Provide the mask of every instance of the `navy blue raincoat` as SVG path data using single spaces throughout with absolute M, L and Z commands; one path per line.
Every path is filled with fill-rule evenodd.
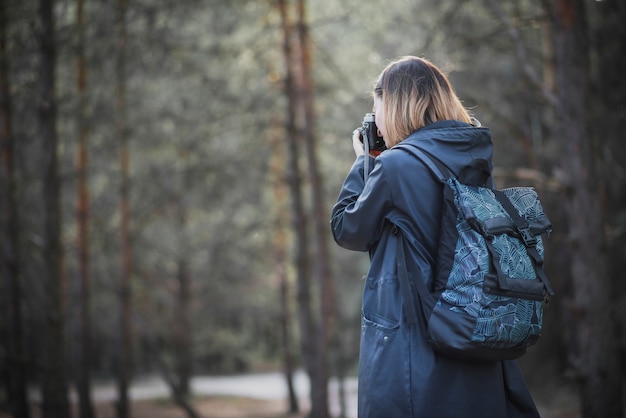
M 408 266 L 418 266 L 413 275 L 427 282 L 431 280 L 435 269 L 440 220 L 442 187 L 432 176 L 424 164 L 406 151 L 391 148 L 370 162 L 371 171 L 366 183 L 363 176 L 364 156 L 357 157 L 348 175 L 332 212 L 331 224 L 334 237 L 338 244 L 350 250 L 369 251 L 371 263 L 364 287 L 362 307 L 362 330 L 360 350 L 358 396 L 359 418 L 394 418 L 409 417 L 442 418 L 484 418 L 539 417 L 537 411 L 516 361 L 477 363 L 451 359 L 434 352 L 427 342 L 423 320 L 409 325 L 403 316 L 402 301 L 396 265 L 396 243 L 401 234 L 393 233 L 396 227 L 401 229 L 406 238 Z M 455 172 L 474 159 L 479 158 L 492 162 L 492 143 L 489 130 L 454 121 L 440 121 L 420 129 L 404 140 L 402 144 L 420 143 L 421 147 L 439 158 Z

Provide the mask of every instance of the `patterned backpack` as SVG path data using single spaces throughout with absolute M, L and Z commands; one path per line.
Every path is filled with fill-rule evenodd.
M 406 150 L 425 163 L 435 177 L 443 183 L 442 221 L 436 274 L 430 289 L 420 278 L 412 280 L 416 287 L 427 329 L 429 342 L 436 351 L 446 355 L 469 360 L 493 361 L 518 358 L 540 338 L 542 327 L 543 303 L 554 293 L 542 268 L 544 249 L 541 234 L 550 233 L 552 225 L 544 212 L 536 191 L 530 187 L 516 187 L 499 190 L 485 186 L 490 175 L 489 164 L 484 160 L 474 160 L 457 176 L 435 157 L 415 146 L 404 145 L 395 147 Z M 418 320 L 417 309 L 412 297 L 410 275 L 407 270 L 403 239 L 398 239 L 398 268 L 403 299 L 403 309 L 410 322 Z

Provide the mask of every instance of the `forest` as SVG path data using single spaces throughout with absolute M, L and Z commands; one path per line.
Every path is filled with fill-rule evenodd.
M 622 262 L 626 259 L 626 155 L 622 124 L 626 122 L 626 3 L 619 0 L 393 0 L 383 3 L 370 0 L 0 0 L 0 292 L 3 308 L 0 317 L 0 417 L 96 418 L 94 385 L 108 381 L 116 387 L 115 417 L 133 417 L 130 387 L 141 376 L 157 375 L 167 384 L 174 404 L 190 417 L 204 416 L 193 393 L 192 378 L 276 371 L 283 372 L 289 395 L 283 412 L 314 417 L 329 416 L 329 380 L 355 377 L 358 362 L 361 290 L 369 262 L 367 254 L 347 251 L 333 243 L 328 215 L 354 158 L 350 135 L 372 108 L 371 91 L 375 78 L 390 60 L 407 54 L 428 58 L 446 72 L 464 104 L 494 137 L 494 176 L 498 186 L 528 185 L 537 188 L 554 228 L 546 243 L 546 271 L 557 294 L 546 307 L 542 340 L 518 361 L 538 404 L 551 405 L 564 390 L 569 396 L 567 414 L 546 412 L 545 417 L 625 417 L 626 337 L 626 284 Z M 307 410 L 293 392 L 293 374 L 302 369 L 310 381 Z M 341 416 L 357 416 L 342 409 Z

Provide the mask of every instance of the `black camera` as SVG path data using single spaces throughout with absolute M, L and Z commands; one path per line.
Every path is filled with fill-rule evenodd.
M 377 127 L 375 123 L 375 113 L 367 113 L 363 119 L 362 126 L 358 128 L 360 134 L 360 138 L 361 142 L 367 141 L 368 149 L 371 151 L 384 151 L 386 147 L 385 143 L 382 137 L 378 135 L 378 131 Z

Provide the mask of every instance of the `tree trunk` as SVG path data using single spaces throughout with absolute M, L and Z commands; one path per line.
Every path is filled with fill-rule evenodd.
M 312 392 L 313 396 L 311 415 L 315 417 L 328 416 L 328 362 L 330 342 L 333 334 L 334 306 L 335 295 L 330 266 L 330 260 L 328 244 L 328 218 L 323 191 L 323 183 L 317 160 L 315 128 L 315 116 L 313 94 L 313 83 L 311 73 L 312 66 L 308 25 L 306 14 L 306 5 L 304 0 L 297 0 L 298 14 L 298 46 L 300 63 L 299 68 L 300 72 L 297 84 L 298 97 L 302 100 L 300 107 L 302 114 L 300 131 L 304 140 L 307 158 L 313 205 L 313 213 L 312 217 L 315 242 L 315 277 L 320 287 L 320 324 L 317 343 L 318 347 L 316 381 L 312 382 Z
M 45 320 L 43 331 L 45 343 L 42 382 L 43 418 L 65 418 L 69 416 L 69 408 L 64 345 L 64 325 L 62 307 L 62 280 L 61 267 L 62 251 L 60 239 L 61 216 L 57 153 L 57 131 L 56 127 L 57 109 L 55 93 L 55 78 L 56 56 L 54 29 L 54 2 L 50 0 L 40 0 L 40 21 L 41 25 L 40 42 L 41 47 L 40 80 L 41 95 L 39 106 L 40 129 L 42 141 L 44 177 L 43 182 L 44 218 L 44 240 L 43 255 L 46 268 L 43 274 L 45 302 L 44 306 Z
M 126 21 L 127 0 L 118 0 L 118 15 L 117 19 L 118 33 L 118 44 L 116 60 L 117 127 L 117 132 L 120 143 L 120 166 L 121 170 L 120 189 L 120 238 L 121 260 L 120 289 L 120 343 L 118 347 L 117 377 L 118 381 L 118 401 L 117 408 L 118 418 L 127 418 L 131 416 L 128 395 L 131 360 L 131 281 L 133 268 L 132 261 L 132 248 L 130 228 L 130 216 L 129 193 L 130 182 L 129 175 L 129 161 L 126 100 L 126 73 L 125 48 L 127 39 L 126 26 Z
M 275 271 L 279 283 L 280 301 L 280 318 L 284 371 L 288 392 L 289 405 L 288 414 L 295 414 L 299 412 L 299 403 L 295 391 L 293 380 L 293 354 L 291 348 L 291 340 L 290 331 L 291 327 L 289 303 L 289 284 L 287 270 L 287 241 L 286 230 L 288 222 L 284 221 L 287 216 L 286 210 L 287 192 L 284 179 L 285 155 L 279 142 L 279 135 L 274 133 L 274 128 L 269 133 L 269 138 L 272 159 L 270 164 L 273 195 L 273 217 L 274 221 L 273 234 L 273 247 Z
M 555 44 L 560 132 L 562 142 L 560 167 L 563 172 L 565 187 L 563 205 L 568 222 L 573 296 L 573 313 L 577 319 L 575 333 L 576 346 L 571 356 L 580 380 L 583 417 L 622 417 L 622 383 L 619 366 L 620 362 L 615 342 L 615 324 L 611 314 L 611 293 L 603 215 L 600 207 L 599 178 L 596 174 L 595 158 L 590 127 L 588 123 L 591 98 L 590 89 L 590 48 L 583 0 L 555 0 Z
M 622 360 L 622 375 L 626 377 L 626 282 L 623 278 L 623 257 L 626 246 L 626 236 L 623 232 L 626 221 L 623 216 L 626 205 L 626 177 L 616 173 L 623 173 L 626 168 L 626 149 L 623 145 L 623 127 L 626 121 L 624 106 L 626 102 L 626 56 L 621 52 L 626 44 L 626 3 L 603 1 L 594 3 L 600 24 L 596 26 L 594 48 L 598 58 L 597 68 L 599 80 L 598 89 L 594 89 L 596 104 L 595 109 L 596 121 L 593 125 L 599 137 L 607 140 L 601 146 L 608 157 L 603 165 L 604 178 L 608 180 L 605 186 L 608 201 L 605 207 L 612 224 L 607 228 L 609 232 L 611 251 L 610 255 L 612 284 L 611 292 L 614 297 L 614 314 L 620 328 L 616 335 Z
M 287 152 L 288 163 L 287 168 L 287 176 L 291 197 L 291 220 L 295 236 L 295 253 L 298 319 L 300 327 L 300 336 L 301 352 L 306 370 L 312 383 L 316 382 L 317 362 L 317 349 L 316 345 L 318 331 L 312 315 L 311 304 L 311 279 L 308 242 L 307 218 L 304 208 L 302 192 L 302 180 L 299 167 L 300 149 L 299 133 L 296 127 L 296 110 L 298 105 L 297 92 L 295 86 L 295 76 L 296 72 L 292 44 L 292 24 L 288 12 L 286 0 L 278 0 L 277 4 L 281 17 L 281 23 L 283 34 L 283 53 L 285 61 L 285 75 L 284 88 L 287 99 L 286 130 Z
M 154 356 L 156 363 L 161 375 L 170 389 L 174 403 L 178 405 L 185 412 L 189 418 L 200 418 L 200 414 L 195 409 L 189 400 L 187 395 L 181 392 L 181 385 L 178 378 L 171 371 L 166 362 L 162 345 L 156 337 L 154 332 L 148 324 L 144 323 L 142 327 L 144 331 L 149 350 Z
M 76 212 L 77 234 L 76 243 L 78 255 L 78 278 L 80 291 L 79 314 L 80 326 L 77 369 L 77 389 L 79 397 L 79 410 L 81 418 L 90 418 L 94 416 L 91 394 L 90 370 L 91 360 L 90 288 L 91 284 L 89 242 L 89 228 L 90 206 L 87 180 L 88 158 L 87 146 L 88 134 L 86 108 L 86 96 L 87 74 L 85 59 L 85 33 L 84 0 L 77 0 L 76 14 L 78 41 L 76 51 L 77 88 L 78 100 L 77 118 L 78 132 L 78 141 L 76 161 L 77 183 L 77 193 Z
M 177 306 L 176 311 L 175 326 L 176 368 L 179 394 L 184 397 L 188 397 L 190 393 L 190 382 L 192 371 L 192 357 L 191 346 L 190 323 L 190 313 L 189 313 L 191 297 L 190 292 L 190 281 L 187 255 L 181 255 L 178 264 L 178 272 L 177 277 L 178 283 Z
M 189 189 L 191 177 L 190 168 L 184 167 L 181 189 L 183 193 L 178 197 L 178 216 L 180 236 L 177 278 L 178 282 L 176 300 L 174 337 L 177 379 L 179 396 L 188 397 L 190 393 L 190 381 L 192 373 L 192 355 L 190 311 L 191 303 L 189 264 L 189 252 L 187 236 L 187 218 L 186 195 Z
M 0 194 L 2 198 L 0 202 L 0 274 L 4 279 L 4 304 L 6 321 L 4 325 L 8 375 L 7 388 L 10 413 L 16 418 L 26 418 L 30 416 L 30 412 L 27 397 L 22 320 L 22 296 L 20 280 L 19 259 L 18 227 L 19 223 L 15 199 L 14 146 L 11 120 L 12 116 L 11 94 L 9 88 L 9 62 L 7 46 L 7 29 L 6 0 L 0 0 Z

